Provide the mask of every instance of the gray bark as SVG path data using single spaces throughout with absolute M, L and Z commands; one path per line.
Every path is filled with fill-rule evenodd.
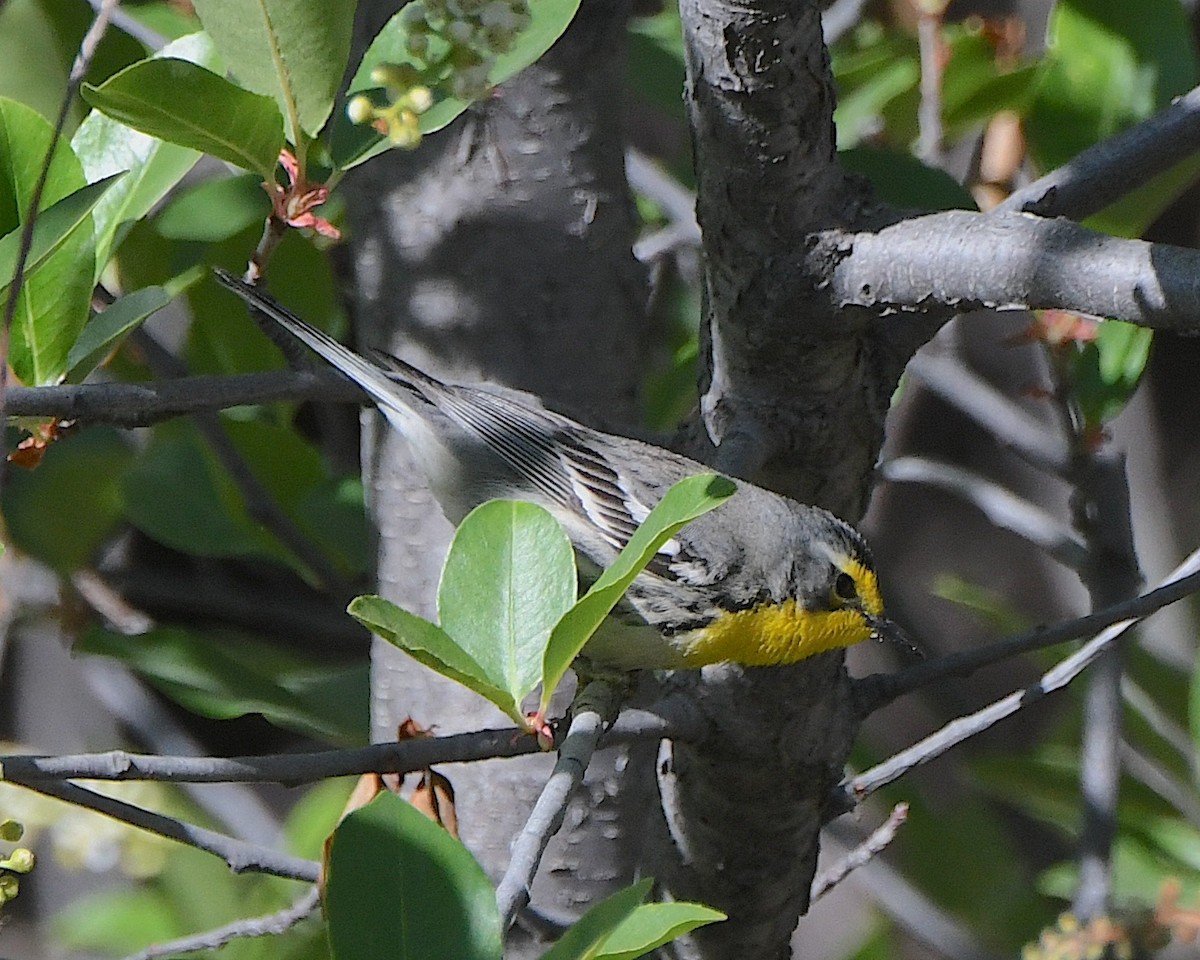
M 629 423 L 635 420 L 644 348 L 645 275 L 631 254 L 635 219 L 624 176 L 619 92 L 623 75 L 624 2 L 589 0 L 570 29 L 548 55 L 411 154 L 394 153 L 366 165 L 347 186 L 354 231 L 357 333 L 360 344 L 380 346 L 442 376 L 468 382 L 486 379 L 527 390 L 590 422 Z M 548 854 L 533 902 L 551 916 L 569 917 L 631 878 L 641 811 L 650 807 L 652 747 L 603 750 Z M 400 438 L 367 415 L 363 458 L 379 540 L 378 570 L 381 593 L 424 615 L 432 614 L 435 583 L 450 533 Z M 464 840 L 495 880 L 507 865 L 509 848 L 552 766 L 552 756 L 476 764 L 447 771 L 456 789 L 458 819 Z M 376 739 L 390 739 L 406 715 L 446 733 L 496 725 L 500 714 L 472 693 L 437 677 L 381 641 L 373 647 L 373 732 Z M 368 4 L 362 37 L 371 37 L 394 4 Z M 510 943 L 510 956 L 540 952 Z

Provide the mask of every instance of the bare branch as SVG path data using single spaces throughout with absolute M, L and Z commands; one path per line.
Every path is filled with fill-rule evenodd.
M 123 822 L 220 857 L 234 873 L 251 872 L 264 873 L 285 878 L 316 882 L 321 866 L 314 861 L 275 852 L 265 847 L 250 844 L 95 792 L 69 782 L 40 782 L 35 784 L 23 783 L 23 787 L 103 814 Z
M 1012 194 L 992 212 L 997 213 L 1025 212 L 1045 217 L 1066 217 L 1079 221 L 1117 201 L 1152 178 L 1192 155 L 1200 148 L 1200 88 L 1196 88 L 1147 120 L 1085 150 L 1056 170 Z
M 1157 588 L 1139 596 L 1077 619 L 1025 632 L 990 645 L 923 662 L 893 674 L 875 674 L 855 680 L 858 709 L 863 717 L 901 696 L 934 682 L 953 677 L 965 677 L 982 668 L 1018 655 L 1094 634 L 1099 630 L 1123 623 L 1129 625 L 1180 599 L 1200 590 L 1200 551 L 1195 551 Z
M 569 799 L 582 780 L 605 726 L 615 715 L 618 707 L 616 691 L 605 681 L 592 681 L 577 697 L 569 730 L 559 750 L 559 758 L 522 831 L 514 841 L 509 865 L 498 885 L 496 898 L 503 929 L 507 930 L 520 910 L 529 902 L 529 890 L 549 840 L 561 827 Z
M 972 471 L 949 464 L 911 456 L 888 461 L 881 466 L 880 475 L 890 482 L 921 483 L 951 492 L 975 506 L 995 525 L 1018 534 L 1070 568 L 1079 569 L 1087 558 L 1086 549 L 1076 532 L 1046 511 L 998 484 Z
M 908 771 L 941 755 L 951 748 L 1046 695 L 1060 690 L 1100 656 L 1149 610 L 1133 614 L 1126 613 L 1123 619 L 1114 620 L 1090 641 L 1042 676 L 1040 680 L 1023 690 L 1017 691 L 975 713 L 955 719 L 935 733 L 873 768 L 843 783 L 835 794 L 840 802 L 832 805 L 834 811 L 849 809 L 879 788 L 897 779 Z M 1200 551 L 1196 551 L 1165 580 L 1168 585 L 1136 599 L 1074 622 L 1106 617 L 1114 611 L 1142 603 L 1169 588 L 1187 585 L 1193 590 L 1200 589 Z
M 227 925 L 197 934 L 150 946 L 139 952 L 128 956 L 124 960 L 155 960 L 187 953 L 216 949 L 239 939 L 283 934 L 317 911 L 319 903 L 319 890 L 315 887 L 295 902 L 292 906 L 273 914 L 235 921 Z
M 1064 441 L 1031 415 L 1016 402 L 954 357 L 933 355 L 927 352 L 914 357 L 907 368 L 909 374 L 918 378 L 930 390 L 983 427 L 1000 443 L 1031 464 L 1054 474 L 1063 475 L 1069 467 L 1071 453 Z
M 349 382 L 329 371 L 306 370 L 302 371 L 276 371 L 258 374 L 189 377 L 146 383 L 113 383 L 12 388 L 8 392 L 5 412 L 8 416 L 41 417 L 109 424 L 121 427 L 145 426 L 183 414 L 246 405 L 322 399 L 352 402 L 363 400 L 363 394 Z
M 1200 251 L 1102 235 L 1065 220 L 1047 220 L 1023 214 L 984 214 L 950 211 L 898 222 L 879 231 L 848 235 L 839 231 L 828 232 L 813 255 L 833 265 L 829 293 L 837 307 L 864 307 L 879 314 L 911 312 L 928 319 L 940 307 L 947 313 L 986 309 L 1068 309 L 1181 333 L 1196 332 L 1200 315 L 1200 286 L 1194 282 L 1200 271 Z
M 536 738 L 515 727 L 385 743 L 350 749 L 226 758 L 140 755 L 121 751 L 53 757 L 15 754 L 0 756 L 0 777 L 7 782 L 36 787 L 43 783 L 72 779 L 115 780 L 149 780 L 182 783 L 270 782 L 292 785 L 333 777 L 355 775 L 369 772 L 402 774 L 425 769 L 432 765 L 524 756 L 539 751 Z M 664 739 L 699 742 L 707 732 L 702 718 L 679 702 L 681 698 L 669 696 L 649 710 L 625 710 L 604 736 L 605 744 Z
M 1129 775 L 1150 789 L 1171 806 L 1196 829 L 1200 829 L 1200 802 L 1196 799 L 1194 786 L 1176 777 L 1153 759 L 1126 741 L 1120 743 L 1120 759 L 1122 767 Z
M 869 863 L 891 843 L 901 826 L 906 822 L 908 813 L 908 803 L 900 803 L 895 806 L 886 820 L 864 840 L 832 867 L 816 876 L 813 881 L 810 895 L 813 904 L 831 890 L 854 870 Z

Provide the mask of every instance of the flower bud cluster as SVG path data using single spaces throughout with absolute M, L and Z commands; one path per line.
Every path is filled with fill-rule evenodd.
M 19 882 L 18 875 L 28 874 L 35 866 L 35 856 L 28 848 L 18 847 L 4 857 L 0 857 L 0 907 L 17 896 L 19 891 Z M 24 832 L 23 824 L 11 819 L 0 820 L 0 840 L 12 843 L 20 840 Z
M 370 123 L 399 146 L 414 147 L 419 141 L 418 117 L 434 102 L 434 89 L 460 100 L 477 100 L 489 91 L 488 77 L 498 56 L 511 51 L 520 32 L 532 23 L 528 0 L 412 0 L 401 13 L 407 52 L 420 67 L 407 64 L 381 64 L 372 71 L 372 81 L 387 89 L 390 103 L 380 108 L 364 95 L 354 97 L 347 106 L 348 117 L 356 123 Z

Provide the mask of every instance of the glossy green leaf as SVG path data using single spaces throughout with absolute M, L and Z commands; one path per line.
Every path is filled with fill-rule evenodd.
M 1177 0 L 1151 0 L 1133 5 L 1122 0 L 1062 0 L 1054 6 L 1048 29 L 1047 63 L 1025 126 L 1032 155 L 1040 169 L 1049 170 L 1061 165 L 1081 150 L 1146 117 L 1196 84 L 1196 56 L 1185 12 Z
M 523 723 L 519 701 L 514 701 L 508 692 L 492 683 L 484 668 L 474 660 L 447 634 L 437 626 L 378 596 L 368 595 L 355 598 L 347 608 L 350 614 L 371 631 L 404 651 L 424 665 L 480 694 L 517 722 Z
M 273 98 L 286 121 L 288 141 L 297 144 L 296 124 L 310 136 L 317 134 L 329 116 L 349 58 L 355 0 L 244 0 L 195 0 L 196 11 L 237 80 L 249 90 Z
M 440 627 L 482 668 L 489 683 L 507 692 L 512 701 L 518 703 L 542 680 L 542 663 L 552 629 L 576 601 L 577 579 L 573 549 L 561 526 L 545 509 L 528 502 L 494 499 L 476 508 L 459 524 L 442 572 L 438 596 Z
M 118 299 L 88 323 L 71 349 L 67 359 L 68 369 L 65 380 L 70 383 L 79 383 L 112 352 L 117 349 L 127 336 L 145 320 L 170 302 L 172 296 L 162 287 L 153 286 L 141 289 Z
M 332 835 L 324 897 L 332 960 L 500 960 L 502 953 L 501 930 L 492 884 L 464 846 L 404 801 L 387 791 L 346 817 Z
M 726 919 L 724 913 L 699 904 L 687 902 L 641 904 L 605 939 L 600 950 L 596 955 L 597 960 L 634 960 L 696 928 Z
M 261 227 L 271 211 L 271 200 L 263 188 L 261 178 L 253 174 L 208 180 L 182 192 L 170 202 L 154 221 L 155 229 L 167 239 L 213 242 L 226 240 L 254 225 Z
M 123 486 L 126 516 L 147 535 L 175 549 L 204 556 L 262 556 L 289 565 L 303 576 L 311 573 L 269 530 L 251 516 L 241 491 L 190 422 L 176 421 L 157 426 L 153 439 L 126 476 Z M 325 487 L 328 482 L 319 453 L 290 429 L 255 421 L 224 418 L 221 425 L 256 479 L 283 513 L 315 543 L 326 547 L 333 543 L 308 525 L 325 522 L 301 506 L 315 488 Z M 354 559 L 333 555 L 328 558 L 347 567 L 354 567 Z
M 47 122 L 52 123 L 60 109 L 70 67 L 70 56 L 59 46 L 51 10 L 37 0 L 10 0 L 0 6 L 0 97 L 18 101 L 36 110 Z
M 65 140 L 55 140 L 52 127 L 30 107 L 0 98 L 0 234 L 6 234 L 0 241 L 0 310 L 5 309 L 20 250 L 22 224 L 28 214 L 43 162 L 53 144 L 54 152 L 46 182 L 13 320 L 8 360 L 22 383 L 31 386 L 55 383 L 65 371 L 68 351 L 88 317 L 94 264 L 91 210 L 112 180 L 86 188 L 82 168 Z
M 2 503 L 6 527 L 13 542 L 26 552 L 64 574 L 87 564 L 107 538 L 112 535 L 121 516 L 120 477 L 134 455 L 121 433 L 109 428 L 93 427 L 51 444 L 37 470 L 8 469 Z
M 91 111 L 71 140 L 89 182 L 126 170 L 126 177 L 104 197 L 94 212 L 96 236 L 96 278 L 104 268 L 117 242 L 122 224 L 142 218 L 189 172 L 201 155 L 197 151 L 147 135 L 97 111 Z M 154 56 L 190 61 L 215 72 L 221 68 L 207 34 L 196 33 L 171 42 Z
M 503 83 L 540 58 L 564 34 L 579 6 L 579 0 L 528 0 L 532 22 L 519 36 L 510 52 L 498 56 L 487 78 L 491 86 Z M 420 6 L 422 0 L 412 0 L 403 11 L 392 17 L 371 43 L 349 86 L 348 94 L 379 92 L 370 74 L 375 67 L 383 63 L 410 64 L 423 69 L 424 64 L 414 59 L 407 50 L 408 31 L 403 19 L 409 9 Z M 332 155 L 338 169 L 347 169 L 389 150 L 390 142 L 366 125 L 356 125 L 350 122 L 342 110 L 333 122 Z M 434 105 L 419 118 L 419 129 L 424 135 L 440 130 L 459 116 L 472 103 L 449 96 L 448 89 L 434 89 Z
M 606 898 L 588 910 L 560 939 L 551 949 L 542 955 L 541 960 L 592 960 L 603 955 L 601 951 L 605 942 L 634 912 L 645 898 L 653 883 L 652 879 L 646 878 Z
M 111 657 L 134 669 L 168 697 L 195 713 L 215 719 L 227 719 L 258 713 L 275 725 L 307 735 L 344 744 L 361 744 L 367 741 L 369 692 L 368 670 L 366 664 L 336 665 L 306 660 L 291 652 L 239 635 L 223 635 L 163 627 L 135 637 L 94 627 L 77 646 L 77 651 Z
M 144 60 L 118 73 L 100 86 L 83 85 L 83 96 L 92 106 L 120 122 L 155 137 L 223 159 L 273 181 L 278 156 L 284 144 L 282 118 L 273 100 L 248 92 L 212 72 L 186 60 L 170 58 Z
M 542 709 L 546 708 L 553 693 L 572 662 L 638 574 L 667 540 L 686 524 L 717 507 L 737 490 L 734 482 L 719 475 L 704 474 L 682 480 L 672 486 L 643 522 L 612 565 L 605 570 L 579 602 L 567 612 L 554 628 L 544 659 Z

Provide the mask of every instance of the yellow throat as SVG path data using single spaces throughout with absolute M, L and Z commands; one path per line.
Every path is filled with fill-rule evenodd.
M 733 662 L 754 666 L 780 665 L 793 663 L 821 652 L 853 645 L 867 639 L 873 632 L 867 618 L 882 616 L 883 606 L 875 573 L 851 557 L 838 564 L 856 583 L 859 605 L 846 605 L 836 609 L 807 609 L 795 598 L 778 603 L 765 603 L 746 610 L 720 613 L 709 625 L 690 632 L 681 639 L 685 645 L 684 659 L 689 668 L 724 662 Z

